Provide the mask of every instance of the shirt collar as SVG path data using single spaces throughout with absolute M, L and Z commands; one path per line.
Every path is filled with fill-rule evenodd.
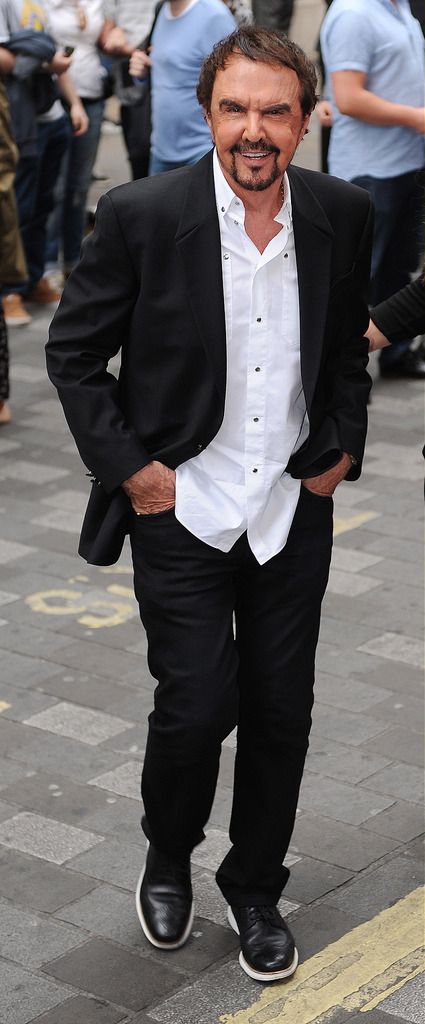
M 223 173 L 217 154 L 216 150 L 214 147 L 213 158 L 213 163 L 214 183 L 217 207 L 220 220 L 231 214 L 233 220 L 237 220 L 244 224 L 245 214 L 245 210 L 243 202 L 235 193 L 229 184 Z M 286 171 L 283 178 L 284 186 L 284 200 L 280 209 L 274 219 L 278 222 L 288 226 L 292 226 L 292 211 L 291 194 L 289 180 Z

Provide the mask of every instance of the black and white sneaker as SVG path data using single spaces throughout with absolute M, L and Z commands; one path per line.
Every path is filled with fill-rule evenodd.
M 286 923 L 275 906 L 255 906 L 251 907 L 228 907 L 228 919 L 231 926 L 240 937 L 241 950 L 239 960 L 241 967 L 250 978 L 261 982 L 278 981 L 290 977 L 296 970 L 298 963 L 298 954 L 293 937 Z
M 190 868 L 190 860 L 174 861 L 157 850 L 150 843 L 145 864 L 140 875 L 136 890 L 136 909 L 143 932 L 150 943 L 157 948 L 172 950 L 180 948 L 188 939 L 193 925 L 194 913 Z

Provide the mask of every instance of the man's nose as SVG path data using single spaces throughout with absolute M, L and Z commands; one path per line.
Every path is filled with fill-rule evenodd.
M 243 138 L 245 141 L 256 142 L 262 138 L 264 133 L 261 113 L 256 112 L 251 112 L 246 115 L 245 124 L 243 134 Z

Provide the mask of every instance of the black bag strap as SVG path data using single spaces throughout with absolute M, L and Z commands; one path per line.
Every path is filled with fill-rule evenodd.
M 147 35 L 140 45 L 136 48 L 142 50 L 147 51 L 150 47 L 153 34 L 159 14 L 163 6 L 164 6 L 165 0 L 159 0 L 155 7 L 154 14 L 153 22 Z

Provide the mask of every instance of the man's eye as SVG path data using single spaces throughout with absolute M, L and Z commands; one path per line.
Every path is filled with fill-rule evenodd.
M 240 113 L 241 109 L 238 105 L 234 104 L 230 104 L 225 107 L 225 112 L 228 113 Z

